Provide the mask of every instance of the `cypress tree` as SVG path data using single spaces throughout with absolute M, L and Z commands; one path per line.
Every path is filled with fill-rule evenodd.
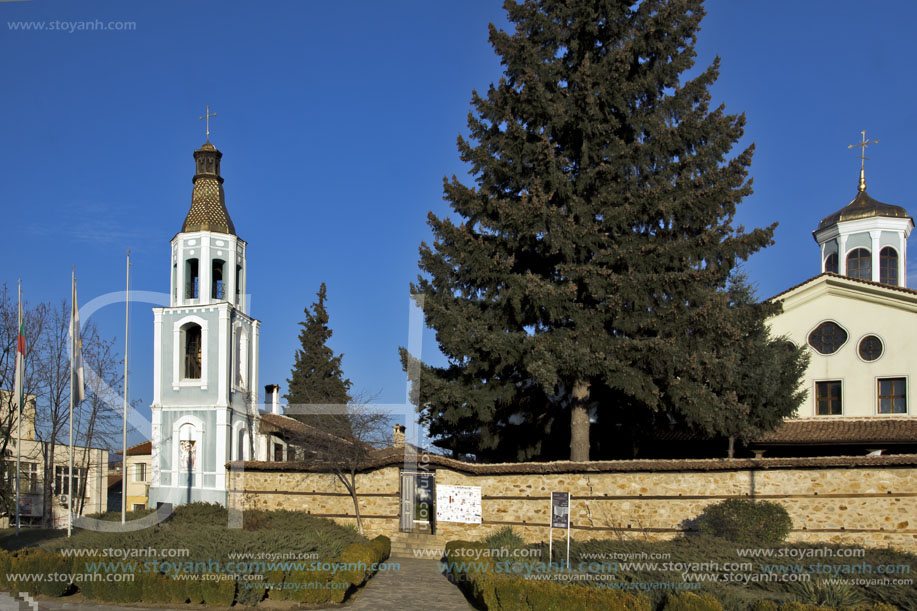
M 339 405 L 350 403 L 351 399 L 349 392 L 352 382 L 344 377 L 341 365 L 342 355 L 336 355 L 327 344 L 333 333 L 328 325 L 329 318 L 325 305 L 327 295 L 326 286 L 323 282 L 317 294 L 317 301 L 312 304 L 312 308 L 305 307 L 305 321 L 298 323 L 301 327 L 299 336 L 300 348 L 296 351 L 295 358 L 290 377 L 287 381 L 287 392 L 284 396 L 290 406 L 306 404 Z M 293 412 L 293 417 L 329 432 L 340 435 L 346 432 L 344 417 L 317 415 L 297 415 Z
M 490 28 L 490 41 L 505 66 L 504 76 L 483 95 L 473 92 L 468 122 L 470 139 L 458 138 L 459 157 L 469 165 L 476 184 L 467 186 L 454 177 L 444 180 L 444 196 L 458 220 L 428 215 L 435 242 L 420 247 L 420 276 L 411 293 L 424 296 L 425 315 L 449 364 L 443 367 L 423 366 L 413 389 L 422 417 L 442 447 L 488 459 L 564 458 L 590 460 L 590 431 L 616 427 L 629 431 L 652 425 L 663 416 L 713 435 L 733 435 L 734 415 L 754 410 L 721 375 L 736 353 L 721 342 L 739 332 L 726 287 L 730 273 L 740 261 L 771 243 L 775 225 L 749 231 L 733 224 L 737 204 L 752 191 L 748 172 L 754 146 L 729 155 L 743 134 L 744 116 L 727 114 L 722 105 L 711 110 L 709 89 L 718 75 L 719 58 L 689 79 L 684 76 L 694 65 L 696 35 L 704 12 L 700 0 L 509 0 L 504 4 L 515 33 Z M 742 312 L 763 324 L 765 308 Z M 409 371 L 412 357 L 402 348 L 402 362 Z

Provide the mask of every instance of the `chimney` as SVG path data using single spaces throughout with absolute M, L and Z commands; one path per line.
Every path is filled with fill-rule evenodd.
M 400 424 L 396 424 L 393 428 L 393 447 L 398 448 L 403 448 L 405 445 L 405 433 L 406 427 Z
M 270 384 L 265 386 L 265 403 L 271 402 L 271 413 L 273 414 L 280 415 L 279 398 L 279 385 L 275 384 Z

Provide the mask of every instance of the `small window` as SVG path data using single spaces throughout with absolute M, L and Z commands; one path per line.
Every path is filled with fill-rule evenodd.
M 835 253 L 831 253 L 825 260 L 825 272 L 838 273 L 838 255 Z
M 878 379 L 878 395 L 879 413 L 884 414 L 907 414 L 906 382 L 905 378 Z
M 809 334 L 808 341 L 809 345 L 822 354 L 834 354 L 847 340 L 848 336 L 846 331 L 836 323 L 832 321 L 827 321 L 822 323 Z
M 139 463 L 134 465 L 134 481 L 139 483 L 146 482 L 146 465 L 143 463 Z
M 869 251 L 863 248 L 857 248 L 849 253 L 847 257 L 847 276 L 855 279 L 868 280 L 872 280 L 872 268 L 871 255 Z
M 821 382 L 816 382 L 816 415 L 842 415 L 842 386 L 840 381 L 823 381 Z
M 880 252 L 880 282 L 886 284 L 898 286 L 898 256 L 896 251 L 890 247 L 885 247 Z
M 858 352 L 859 356 L 865 361 L 875 361 L 883 354 L 883 346 L 881 340 L 874 335 L 867 335 L 859 342 Z
M 274 458 L 273 458 L 275 462 L 283 462 L 283 448 L 282 444 L 276 443 L 274 445 Z
M 144 504 L 138 504 L 134 503 L 136 504 L 132 504 L 132 512 L 135 512 L 144 511 L 146 508 Z

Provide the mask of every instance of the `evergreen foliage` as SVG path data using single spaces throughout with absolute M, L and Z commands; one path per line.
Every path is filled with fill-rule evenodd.
M 786 509 L 778 503 L 767 501 L 758 501 L 732 498 L 707 507 L 697 519 L 697 527 L 701 534 L 719 537 L 738 544 L 759 545 L 775 545 L 785 541 L 792 528 L 792 521 Z
M 287 392 L 284 396 L 290 406 L 312 404 L 343 406 L 351 402 L 350 394 L 351 380 L 344 378 L 341 366 L 342 355 L 336 355 L 327 344 L 333 333 L 328 324 L 329 318 L 325 305 L 327 294 L 326 285 L 322 283 L 317 294 L 317 301 L 305 309 L 305 320 L 299 323 L 301 327 L 299 338 L 301 344 L 295 355 L 295 359 L 287 385 Z M 346 418 L 332 415 L 312 415 L 296 414 L 295 410 L 289 415 L 305 423 L 334 434 L 343 435 L 347 433 Z
M 790 397 L 770 406 L 742 387 L 749 376 L 734 374 L 750 344 L 768 345 L 762 321 L 778 307 L 745 305 L 734 312 L 726 281 L 739 263 L 772 242 L 774 226 L 748 231 L 733 224 L 737 204 L 752 191 L 748 171 L 754 146 L 728 157 L 743 134 L 744 116 L 710 108 L 709 89 L 717 77 L 719 60 L 688 78 L 682 78 L 694 65 L 696 36 L 703 13 L 701 0 L 588 1 L 508 0 L 505 6 L 516 33 L 490 29 L 490 40 L 505 67 L 504 76 L 483 95 L 474 92 L 468 122 L 471 140 L 457 139 L 461 159 L 469 165 L 476 184 L 468 187 L 453 176 L 443 188 L 456 220 L 429 215 L 435 242 L 420 247 L 421 278 L 410 290 L 422 298 L 427 324 L 434 329 L 447 366 L 422 366 L 412 394 L 438 446 L 485 460 L 558 459 L 588 460 L 621 453 L 620 447 L 596 447 L 591 439 L 628 439 L 663 422 L 675 422 L 713 437 L 747 435 L 767 428 L 795 410 L 797 397 L 792 358 L 766 364 L 769 378 L 755 380 L 755 391 L 767 384 L 768 397 Z M 408 372 L 416 362 L 402 347 L 401 361 Z

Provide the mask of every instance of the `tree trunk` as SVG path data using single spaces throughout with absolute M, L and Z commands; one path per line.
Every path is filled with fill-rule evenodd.
M 344 485 L 351 497 L 354 504 L 357 525 L 360 535 L 364 534 L 364 530 L 360 513 L 356 489 L 355 472 L 348 473 L 350 476 L 350 481 L 348 481 L 347 477 L 342 471 L 336 471 L 336 474 L 339 479 Z
M 734 458 L 734 451 L 735 437 L 731 435 L 728 439 L 728 458 Z
M 589 383 L 578 379 L 573 386 L 571 410 L 571 427 L 570 460 L 580 462 L 589 461 L 590 453 L 590 426 L 588 408 L 589 390 Z

